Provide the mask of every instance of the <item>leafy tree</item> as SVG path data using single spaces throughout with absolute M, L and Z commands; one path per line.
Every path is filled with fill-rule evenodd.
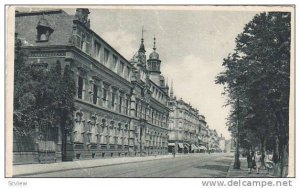
M 14 109 L 13 117 L 14 127 L 14 134 L 21 136 L 27 136 L 33 132 L 33 127 L 36 123 L 36 116 L 34 108 L 36 102 L 36 98 L 31 88 L 35 88 L 37 84 L 36 82 L 32 80 L 32 77 L 30 73 L 30 69 L 25 64 L 27 57 L 27 53 L 21 48 L 22 44 L 21 40 L 20 40 L 16 33 L 15 40 L 15 48 L 14 71 L 14 105 L 13 103 Z
M 288 157 L 283 153 L 287 153 L 289 133 L 288 128 L 289 89 L 290 61 L 290 13 L 286 12 L 272 12 L 258 14 L 246 25 L 243 32 L 236 37 L 236 46 L 234 53 L 230 54 L 223 62 L 225 70 L 217 76 L 216 83 L 224 85 L 224 93 L 228 95 L 227 105 L 231 105 L 233 109 L 228 119 L 228 123 L 233 127 L 229 127 L 231 131 L 236 129 L 236 122 L 239 121 L 239 125 L 242 129 L 251 132 L 250 137 L 246 134 L 242 134 L 246 140 L 251 140 L 254 134 L 260 142 L 263 154 L 266 149 L 266 144 L 269 139 L 279 140 L 279 142 L 275 142 L 273 150 L 279 149 L 275 153 L 279 156 L 281 167 L 281 176 L 284 176 L 283 169 L 284 158 Z M 247 143 L 241 142 L 245 148 Z M 236 101 L 240 101 L 238 106 Z
M 75 109 L 74 102 L 74 96 L 76 91 L 74 77 L 69 65 L 66 65 L 62 72 L 62 66 L 59 61 L 53 66 L 49 68 L 44 65 L 33 64 L 33 65 L 26 63 L 27 58 L 25 53 L 21 46 L 22 44 L 20 40 L 16 38 L 15 57 L 14 98 L 14 132 L 16 136 L 21 136 L 34 137 L 35 128 L 37 128 L 38 126 L 40 139 L 47 140 L 51 140 L 51 132 L 56 125 L 60 126 L 62 138 L 62 146 L 63 160 L 65 160 L 66 148 L 67 141 L 66 140 L 73 128 L 73 113 Z

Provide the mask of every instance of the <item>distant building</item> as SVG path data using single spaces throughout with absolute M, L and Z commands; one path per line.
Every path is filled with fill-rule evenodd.
M 221 152 L 225 152 L 226 150 L 226 142 L 225 137 L 222 136 L 222 133 L 221 136 L 219 138 L 219 147 L 221 151 Z
M 232 139 L 227 139 L 229 140 L 225 140 L 225 152 L 227 153 L 234 152 L 235 151 L 235 147 L 234 140 Z
M 209 137 L 208 150 L 210 150 L 212 152 L 218 152 L 220 151 L 219 144 L 219 138 L 217 133 L 215 129 L 209 129 Z
M 177 100 L 173 93 L 173 89 L 171 86 L 170 96 L 170 100 L 168 105 L 170 109 L 169 124 L 169 153 L 175 148 L 177 152 L 181 153 L 196 152 L 200 150 L 198 141 L 200 133 L 201 125 L 199 114 L 198 110 L 194 108 L 189 104 L 185 102 L 181 99 Z
M 61 151 L 61 134 L 60 127 L 56 125 L 44 133 L 37 124 L 35 128 L 35 133 L 27 138 L 14 135 L 14 164 L 25 163 L 40 163 L 60 161 L 111 157 L 167 154 L 169 110 L 167 104 L 169 100 L 169 88 L 160 70 L 161 62 L 154 43 L 153 51 L 147 59 L 143 37 L 137 53 L 130 61 L 126 59 L 90 28 L 89 9 L 77 8 L 75 15 L 70 15 L 61 10 L 49 10 L 26 12 L 16 12 L 15 19 L 15 31 L 23 44 L 23 49 L 28 51 L 28 64 L 44 66 L 46 70 L 60 60 L 62 66 L 70 65 L 73 72 L 77 90 L 75 101 L 76 109 L 74 113 L 75 121 L 74 129 L 67 141 L 67 151 Z M 189 143 L 196 143 L 196 127 L 191 123 L 189 138 Z
M 201 147 L 201 152 L 203 152 L 207 151 L 209 142 L 209 130 L 206 120 L 205 122 L 205 117 L 203 115 L 199 115 L 200 127 L 200 132 L 198 137 L 199 145 L 200 149 Z

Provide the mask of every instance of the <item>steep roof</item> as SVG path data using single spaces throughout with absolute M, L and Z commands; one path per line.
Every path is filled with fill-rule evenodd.
M 20 12 L 16 12 L 15 19 L 15 32 L 18 33 L 19 38 L 24 42 L 23 46 L 40 46 L 57 45 L 68 44 L 69 39 L 72 34 L 72 28 L 74 16 L 68 14 L 62 10 L 40 10 L 42 11 Z M 49 41 L 45 42 L 37 42 L 37 31 L 36 27 L 37 27 L 40 20 L 46 20 L 50 26 L 54 31 L 50 36 Z

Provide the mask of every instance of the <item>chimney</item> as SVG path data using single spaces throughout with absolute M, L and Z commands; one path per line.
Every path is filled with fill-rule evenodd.
M 75 19 L 79 21 L 85 25 L 86 27 L 90 28 L 90 20 L 88 19 L 89 9 L 83 8 L 77 8 L 76 11 L 75 15 Z

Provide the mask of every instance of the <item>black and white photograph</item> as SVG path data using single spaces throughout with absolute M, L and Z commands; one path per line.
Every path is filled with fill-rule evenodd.
M 7 5 L 6 62 L 6 103 L 5 149 L 6 177 L 19 178 L 287 178 L 295 177 L 295 54 L 295 27 L 295 5 L 258 6 L 250 5 L 223 6 L 205 5 L 99 5 L 95 6 L 81 5 Z

